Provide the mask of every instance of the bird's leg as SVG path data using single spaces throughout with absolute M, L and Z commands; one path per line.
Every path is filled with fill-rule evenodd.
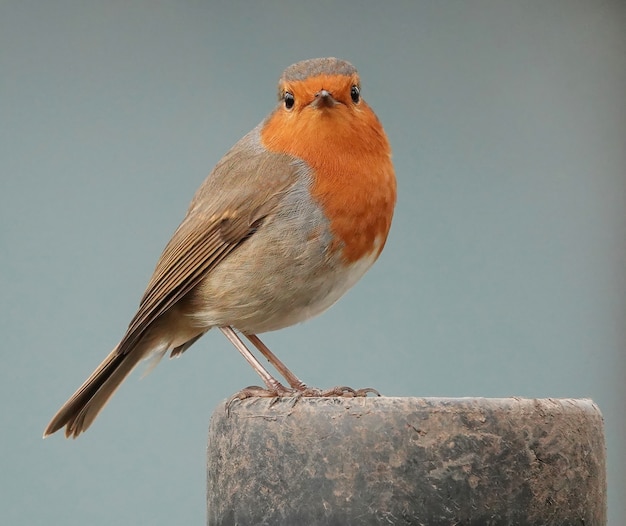
M 297 391 L 299 396 L 310 397 L 363 397 L 370 393 L 380 397 L 380 393 L 376 389 L 370 388 L 355 389 L 345 386 L 339 386 L 324 390 L 316 388 L 310 388 L 285 366 L 285 364 L 275 355 L 271 351 L 260 339 L 257 335 L 252 334 L 245 335 L 248 339 L 266 358 L 280 373 L 288 382 L 291 387 Z
M 263 366 L 245 345 L 241 339 L 231 327 L 228 326 L 224 327 L 219 327 L 221 331 L 242 355 L 255 371 L 261 378 L 267 387 L 267 390 L 258 387 L 252 386 L 242 390 L 235 397 L 241 399 L 253 396 L 263 396 L 272 397 L 292 395 L 292 391 L 288 389 L 275 379 Z
M 292 388 L 299 392 L 305 392 L 308 388 L 295 374 L 291 372 L 281 360 L 275 355 L 271 351 L 260 339 L 256 334 L 246 334 L 247 339 L 255 346 L 276 369 L 288 382 Z
M 355 389 L 345 386 L 339 386 L 324 390 L 315 388 L 310 388 L 293 373 L 286 366 L 260 339 L 256 334 L 244 335 L 266 358 L 280 373 L 288 382 L 291 387 L 297 391 L 301 395 L 307 397 L 363 397 L 370 393 L 380 396 L 380 393 L 376 389 L 370 388 Z
M 267 387 L 249 386 L 232 395 L 225 405 L 228 413 L 232 404 L 236 400 L 242 400 L 252 397 L 269 397 L 273 398 L 284 397 L 331 397 L 363 397 L 370 393 L 381 396 L 375 389 L 367 388 L 357 390 L 344 386 L 340 386 L 325 390 L 310 388 L 305 384 L 282 363 L 255 334 L 245 335 L 248 339 L 289 382 L 291 389 L 287 388 L 272 376 L 249 350 L 231 326 L 219 327 L 223 333 L 242 355 L 262 379 Z

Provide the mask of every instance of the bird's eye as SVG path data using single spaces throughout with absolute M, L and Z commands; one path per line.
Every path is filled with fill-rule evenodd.
M 355 104 L 359 102 L 360 98 L 360 90 L 358 86 L 354 85 L 351 88 L 351 98 L 352 100 Z
M 287 110 L 291 110 L 293 107 L 295 103 L 295 101 L 294 97 L 292 93 L 288 91 L 286 91 L 283 96 L 284 103 Z

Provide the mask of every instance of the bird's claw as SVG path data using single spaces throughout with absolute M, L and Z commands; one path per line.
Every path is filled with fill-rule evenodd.
M 349 398 L 356 397 L 365 397 L 370 393 L 374 394 L 377 396 L 381 396 L 379 392 L 375 389 L 371 388 L 354 389 L 347 386 L 338 386 L 324 390 L 313 388 L 306 388 L 301 392 L 301 396 L 306 397 L 345 397 Z
M 279 384 L 279 386 L 271 389 L 258 386 L 248 386 L 235 393 L 227 400 L 225 408 L 228 416 L 233 403 L 237 400 L 241 401 L 246 399 L 255 397 L 264 398 L 271 398 L 273 399 L 270 405 L 275 404 L 280 398 L 287 397 L 295 397 L 299 398 L 301 395 L 300 391 L 287 388 Z
M 354 389 L 347 386 L 338 386 L 324 390 L 316 388 L 310 388 L 303 384 L 302 389 L 287 388 L 281 385 L 280 387 L 271 389 L 255 386 L 249 386 L 235 393 L 227 400 L 225 408 L 228 416 L 233 403 L 238 400 L 241 401 L 250 398 L 257 397 L 274 399 L 270 402 L 270 406 L 276 404 L 280 398 L 294 398 L 294 405 L 301 397 L 311 398 L 324 397 L 322 398 L 337 397 L 343 397 L 347 398 L 360 397 L 366 397 L 370 393 L 376 396 L 382 396 L 375 388 L 369 388 Z

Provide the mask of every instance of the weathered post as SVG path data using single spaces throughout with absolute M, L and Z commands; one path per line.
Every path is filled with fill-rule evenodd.
M 357 398 L 250 399 L 232 404 L 229 415 L 221 404 L 211 419 L 208 447 L 208 526 L 282 525 L 416 525 L 439 526 L 461 525 L 492 526 L 604 526 L 606 522 L 605 450 L 602 415 L 591 400 L 560 399 L 408 398 L 369 397 Z

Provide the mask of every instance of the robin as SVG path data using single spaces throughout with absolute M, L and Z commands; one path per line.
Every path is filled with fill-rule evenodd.
M 396 184 L 389 143 L 377 116 L 362 98 L 359 74 L 350 63 L 334 58 L 304 60 L 286 68 L 278 83 L 278 106 L 256 127 L 242 138 L 219 162 L 192 198 L 187 214 L 162 253 L 136 313 L 119 344 L 55 415 L 45 430 L 44 437 L 64 427 L 66 437 L 76 437 L 87 429 L 130 371 L 144 358 L 161 357 L 169 350 L 172 357 L 179 356 L 211 328 L 218 327 L 262 378 L 266 388 L 252 387 L 240 391 L 235 397 L 304 395 L 308 396 L 365 395 L 370 389 L 336 388 L 324 391 L 307 387 L 263 344 L 256 334 L 281 329 L 318 315 L 337 301 L 370 267 L 381 253 L 389 231 L 396 199 Z M 284 376 L 291 388 L 285 387 L 268 372 L 245 345 L 242 335 Z

